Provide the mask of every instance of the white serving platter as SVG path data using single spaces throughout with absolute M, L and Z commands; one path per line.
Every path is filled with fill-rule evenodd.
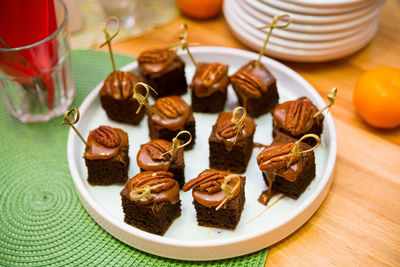
M 175 220 L 164 236 L 153 235 L 124 223 L 119 192 L 124 188 L 118 185 L 106 186 L 92 186 L 87 183 L 87 171 L 83 159 L 84 145 L 71 129 L 68 138 L 68 159 L 73 181 L 82 204 L 97 223 L 113 236 L 131 246 L 155 255 L 184 260 L 214 260 L 244 255 L 267 247 L 281 240 L 292 233 L 307 221 L 320 206 L 328 191 L 332 180 L 332 173 L 335 165 L 337 146 L 336 133 L 332 116 L 326 113 L 322 138 L 322 147 L 316 148 L 316 177 L 297 201 L 277 194 L 266 207 L 257 202 L 258 196 L 267 188 L 256 163 L 256 158 L 260 150 L 255 147 L 245 174 L 247 178 L 245 191 L 246 201 L 237 229 L 233 231 L 197 226 L 195 211 L 192 202 L 191 192 L 180 192 L 182 204 L 182 216 Z M 129 171 L 130 178 L 140 171 L 136 163 L 136 154 L 141 144 L 149 142 L 146 117 L 139 126 L 133 126 L 109 120 L 101 107 L 98 94 L 102 84 L 99 84 L 86 98 L 80 107 L 81 119 L 77 126 L 78 130 L 85 136 L 100 125 L 108 125 L 124 129 L 128 134 L 130 143 L 129 154 L 131 161 Z M 281 102 L 307 96 L 321 109 L 326 103 L 313 87 L 299 75 L 284 65 L 272 59 L 263 57 L 261 62 L 266 65 L 277 79 L 277 84 Z M 208 139 L 211 129 L 217 118 L 217 114 L 207 114 L 195 113 L 196 125 L 196 143 L 193 150 L 185 151 L 186 181 L 196 177 L 201 171 L 208 168 L 208 158 L 209 154 Z M 229 65 L 229 75 L 233 74 L 236 70 L 249 61 L 257 58 L 257 54 L 243 50 L 221 47 L 193 47 L 191 51 L 198 62 L 211 62 L 216 61 Z M 272 118 L 270 112 L 256 119 L 257 126 L 254 141 L 265 144 L 272 142 Z M 195 69 L 186 53 L 181 53 L 182 58 L 186 63 L 186 77 L 190 82 Z M 236 98 L 230 85 L 226 110 L 232 110 L 236 105 Z M 125 66 L 122 70 L 137 72 L 137 62 Z M 185 94 L 183 98 L 190 104 L 190 94 Z

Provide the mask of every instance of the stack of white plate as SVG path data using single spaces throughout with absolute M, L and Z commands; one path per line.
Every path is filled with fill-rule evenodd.
M 256 0 L 224 0 L 224 15 L 231 30 L 238 39 L 251 48 L 258 51 L 262 46 L 266 37 L 268 30 L 260 30 L 256 28 L 270 24 L 274 15 L 289 14 L 293 21 L 286 29 L 274 29 L 266 50 L 266 55 L 286 60 L 302 62 L 321 62 L 340 58 L 351 54 L 362 48 L 371 41 L 377 31 L 379 23 L 379 13 L 386 0 Z

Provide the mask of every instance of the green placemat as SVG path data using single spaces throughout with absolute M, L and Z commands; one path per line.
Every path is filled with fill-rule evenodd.
M 114 238 L 105 231 L 90 217 L 81 204 L 75 191 L 67 163 L 67 135 L 70 128 L 60 126 L 61 116 L 47 123 L 23 124 L 8 114 L 0 103 L 0 266 L 15 266 L 24 265 L 37 266 L 41 265 L 104 266 L 119 265 L 142 266 L 195 266 L 199 265 L 212 266 L 264 266 L 268 250 L 266 249 L 244 256 L 226 260 L 203 262 L 181 261 L 159 257 L 135 249 Z M 89 92 L 111 71 L 108 53 L 82 50 L 72 52 L 72 61 L 76 86 L 76 98 L 71 106 L 78 107 Z M 131 62 L 133 58 L 121 55 L 114 55 L 118 68 Z

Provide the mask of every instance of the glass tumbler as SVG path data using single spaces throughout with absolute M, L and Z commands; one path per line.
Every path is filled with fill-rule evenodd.
M 11 114 L 22 122 L 34 122 L 47 121 L 64 113 L 72 101 L 75 94 L 75 89 L 72 75 L 71 58 L 67 26 L 68 22 L 68 16 L 66 7 L 61 0 L 54 0 L 54 24 L 55 31 L 43 39 L 35 43 L 20 47 L 10 48 L 5 40 L 0 40 L 2 45 L 0 48 L 0 97 L 5 107 Z

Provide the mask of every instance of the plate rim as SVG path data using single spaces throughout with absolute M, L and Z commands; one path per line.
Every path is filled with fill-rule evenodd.
M 335 165 L 337 152 L 337 142 L 336 131 L 332 115 L 329 112 L 325 117 L 325 129 L 329 132 L 330 148 L 325 169 L 318 184 L 313 193 L 291 212 L 290 216 L 287 217 L 275 224 L 255 232 L 216 240 L 197 240 L 193 241 L 183 240 L 179 240 L 167 237 L 151 234 L 131 226 L 110 216 L 94 199 L 84 184 L 82 178 L 79 174 L 77 165 L 76 164 L 74 144 L 78 139 L 75 135 L 74 129 L 69 130 L 67 147 L 68 155 L 68 162 L 72 178 L 79 197 L 83 205 L 90 215 L 102 228 L 115 237 L 125 243 L 139 249 L 156 255 L 173 258 L 192 260 L 203 260 L 228 258 L 246 254 L 265 248 L 271 244 L 267 243 L 258 248 L 250 247 L 245 251 L 234 253 L 230 255 L 208 256 L 199 254 L 201 257 L 186 255 L 180 257 L 172 256 L 168 251 L 160 252 L 158 247 L 157 252 L 146 248 L 149 246 L 142 245 L 138 247 L 126 241 L 129 237 L 120 237 L 122 236 L 114 231 L 118 230 L 142 239 L 151 243 L 170 246 L 176 248 L 205 248 L 212 249 L 216 247 L 223 246 L 231 247 L 236 244 L 250 241 L 267 234 L 271 231 L 278 230 L 292 221 L 301 219 L 301 223 L 297 223 L 294 228 L 274 239 L 273 244 L 281 240 L 303 225 L 315 212 L 319 208 L 329 189 L 332 179 L 333 170 Z M 306 80 L 293 70 L 279 62 L 270 58 L 263 56 L 262 62 L 268 66 L 273 65 L 284 70 L 285 72 L 290 73 L 313 98 L 318 100 L 316 104 L 321 108 L 321 101 L 324 103 L 321 97 L 315 89 Z M 190 50 L 195 57 L 198 54 L 219 53 L 228 54 L 231 56 L 240 56 L 248 58 L 257 57 L 256 53 L 244 50 L 226 47 L 206 46 L 194 47 Z M 93 89 L 80 105 L 81 112 L 85 111 L 95 99 L 102 85 L 103 80 Z M 121 68 L 121 70 L 131 70 L 137 66 L 137 60 Z M 312 209 L 302 216 L 307 218 L 300 218 L 302 214 L 308 208 Z M 102 217 L 101 223 L 98 217 Z M 183 52 L 179 54 L 187 54 Z

